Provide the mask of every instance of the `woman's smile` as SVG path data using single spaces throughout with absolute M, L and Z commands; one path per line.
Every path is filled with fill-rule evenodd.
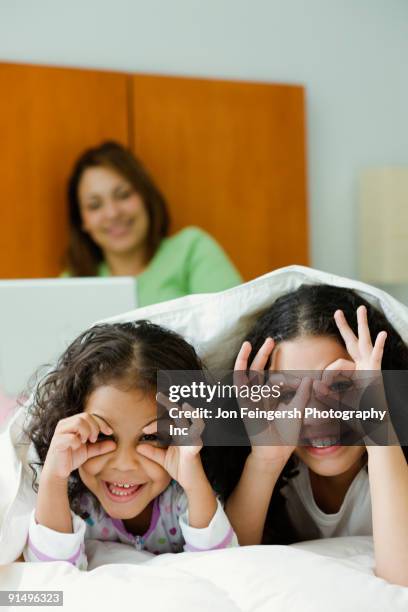
M 114 238 L 120 238 L 127 235 L 130 231 L 136 220 L 132 219 L 125 221 L 117 222 L 107 227 L 105 231 L 110 236 Z

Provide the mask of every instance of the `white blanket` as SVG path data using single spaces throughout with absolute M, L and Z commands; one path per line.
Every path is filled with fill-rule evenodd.
M 214 610 L 322 610 L 328 607 L 332 610 L 408 610 L 408 590 L 388 585 L 371 574 L 372 551 L 368 540 L 353 539 L 349 542 L 333 540 L 289 547 L 254 547 L 201 554 L 184 553 L 147 560 L 142 566 L 129 565 L 122 548 L 106 555 L 106 545 L 95 545 L 95 563 L 118 561 L 122 565 L 105 565 L 87 573 L 80 573 L 66 563 L 46 564 L 15 564 L 0 570 L 0 588 L 64 588 L 69 609 L 88 609 L 103 601 L 106 605 L 134 609 L 143 601 L 145 609 Z M 129 321 L 145 318 L 177 331 L 194 344 L 202 357 L 210 367 L 231 368 L 243 337 L 261 313 L 278 297 L 306 283 L 324 283 L 353 288 L 382 310 L 408 344 L 408 309 L 387 294 L 366 284 L 298 266 L 291 266 L 271 273 L 235 288 L 217 294 L 191 296 L 137 310 L 114 318 L 108 321 Z M 26 464 L 33 449 L 24 443 L 21 433 L 27 407 L 19 410 L 0 437 L 0 563 L 10 563 L 20 555 L 26 539 L 29 515 L 36 502 L 31 486 L 31 473 Z
M 0 589 L 39 590 L 62 590 L 64 594 L 64 610 L 75 612 L 95 610 L 147 611 L 182 612 L 186 611 L 233 612 L 244 611 L 275 612 L 405 612 L 408 608 L 408 589 L 390 585 L 372 574 L 372 544 L 370 538 L 354 537 L 310 542 L 287 547 L 281 546 L 258 546 L 199 553 L 168 554 L 152 558 L 121 544 L 89 542 L 88 552 L 91 571 L 81 572 L 69 564 L 60 562 L 39 564 L 16 563 L 0 569 Z

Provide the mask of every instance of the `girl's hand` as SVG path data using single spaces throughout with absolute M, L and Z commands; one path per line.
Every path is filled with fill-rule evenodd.
M 64 481 L 68 479 L 72 471 L 76 470 L 89 459 L 112 451 L 116 447 L 114 440 L 97 441 L 99 434 L 112 435 L 112 430 L 102 419 L 98 420 L 90 414 L 83 412 L 61 420 L 57 424 L 46 458 L 43 469 L 43 475 L 49 477 Z
M 366 371 L 380 370 L 385 342 L 387 335 L 386 331 L 382 331 L 378 334 L 373 347 L 367 319 L 367 310 L 365 306 L 360 306 L 357 310 L 358 332 L 357 338 L 348 323 L 342 310 L 337 310 L 334 315 L 335 322 L 344 341 L 349 354 L 356 370 L 368 370 Z M 350 367 L 343 368 L 340 362 L 347 364 L 347 360 L 338 360 L 338 362 L 334 362 L 332 369 L 337 369 L 333 366 L 339 364 L 338 370 L 346 369 L 350 369 Z
M 302 426 L 302 419 L 284 420 L 281 424 L 277 421 L 266 421 L 259 433 L 259 419 L 245 418 L 244 422 L 252 447 L 251 458 L 265 469 L 278 467 L 282 469 L 295 449 L 297 440 Z M 239 386 L 250 385 L 250 375 L 254 374 L 263 377 L 264 370 L 274 348 L 274 339 L 267 338 L 248 368 L 248 360 L 252 348 L 248 340 L 244 342 L 237 357 L 234 368 L 236 375 L 235 379 Z M 312 381 L 308 378 L 304 378 L 293 387 L 293 380 L 291 387 L 291 398 L 288 403 L 278 407 L 287 410 L 299 409 L 302 413 L 307 404 L 310 394 Z M 268 398 L 265 402 L 264 408 L 271 410 L 274 401 Z M 271 373 L 268 383 L 272 384 L 274 378 Z M 249 368 L 250 374 L 249 378 L 246 373 Z M 276 399 L 274 403 L 279 404 L 280 400 Z M 277 379 L 282 380 L 282 374 Z
M 176 427 L 188 428 L 188 436 L 194 444 L 189 446 L 185 444 L 185 436 L 179 439 L 173 436 L 174 444 L 165 449 L 146 444 L 140 444 L 137 449 L 139 453 L 157 463 L 163 467 L 173 479 L 177 481 L 186 492 L 194 488 L 202 477 L 206 479 L 202 465 L 200 455 L 202 444 L 201 435 L 205 426 L 203 420 L 198 418 L 188 419 L 183 416 L 183 410 L 192 410 L 188 403 L 184 403 L 179 411 L 179 419 L 174 419 Z M 174 408 L 174 403 L 169 400 L 164 394 L 158 393 L 157 400 L 168 409 Z M 157 433 L 157 421 L 143 429 L 143 433 L 147 435 Z M 179 440 L 180 446 L 176 445 Z
M 351 359 L 340 359 L 328 365 L 324 371 L 319 389 L 322 395 L 330 395 L 330 401 L 336 401 L 336 396 L 329 392 L 330 387 L 339 385 L 345 389 L 341 394 L 341 403 L 345 409 L 359 409 L 361 400 L 369 388 L 377 409 L 387 410 L 387 421 L 378 425 L 372 425 L 372 430 L 370 434 L 375 433 L 385 440 L 382 426 L 389 424 L 388 408 L 386 403 L 381 372 L 381 365 L 384 347 L 387 335 L 386 331 L 382 331 L 378 334 L 373 347 L 367 319 L 367 310 L 365 306 L 361 306 L 357 309 L 358 337 L 354 334 L 341 310 L 336 311 L 334 315 L 335 322 L 344 341 Z M 361 438 L 362 443 L 370 441 L 367 430 L 363 423 L 358 420 L 349 420 L 348 424 Z M 343 382 L 339 382 L 339 378 L 343 381 L 349 380 L 348 388 Z
M 138 445 L 138 452 L 147 458 L 159 464 L 183 488 L 188 500 L 188 520 L 191 527 L 200 529 L 208 527 L 216 512 L 217 506 L 216 498 L 204 471 L 200 456 L 202 445 L 201 435 L 204 429 L 205 425 L 202 419 L 195 418 L 188 419 L 182 414 L 183 410 L 193 410 L 188 404 L 184 402 L 181 411 L 179 407 L 179 418 L 174 419 L 176 425 L 189 430 L 187 436 L 193 444 L 189 446 L 185 445 L 186 437 L 184 436 L 179 440 L 182 445 L 178 446 L 170 446 L 165 449 L 146 444 Z M 174 408 L 174 404 L 163 393 L 157 393 L 157 401 L 168 409 Z M 147 426 L 143 431 L 146 435 L 157 432 L 157 421 Z
M 323 372 L 321 390 L 326 386 L 326 392 L 340 375 L 344 379 L 348 379 L 352 384 L 348 393 L 350 398 L 349 408 L 355 408 L 366 389 L 372 384 L 382 384 L 381 373 L 381 365 L 384 347 L 387 335 L 386 331 L 382 331 L 378 334 L 373 347 L 368 323 L 366 307 L 362 305 L 357 309 L 358 337 L 354 334 L 341 310 L 337 310 L 334 315 L 335 322 L 344 341 L 351 359 L 339 359 L 328 365 Z M 347 404 L 347 398 L 344 403 Z

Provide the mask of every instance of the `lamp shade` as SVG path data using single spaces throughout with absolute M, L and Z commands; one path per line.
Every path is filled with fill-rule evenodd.
M 360 219 L 358 240 L 360 277 L 367 282 L 382 284 L 399 284 L 408 282 L 408 167 L 383 167 L 368 169 L 362 172 L 360 179 L 359 202 Z

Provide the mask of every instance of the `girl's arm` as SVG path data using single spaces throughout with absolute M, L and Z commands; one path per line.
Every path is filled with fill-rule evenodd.
M 252 445 L 252 450 L 246 461 L 238 484 L 226 502 L 226 512 L 236 532 L 241 545 L 255 545 L 261 543 L 268 509 L 273 491 L 277 481 L 288 460 L 295 449 L 293 445 L 285 445 L 283 438 L 293 443 L 297 437 L 301 426 L 301 419 L 293 419 L 285 436 L 281 435 L 277 426 L 268 420 L 262 432 L 258 433 L 252 431 L 250 419 L 244 422 Z M 271 338 L 267 338 L 255 357 L 250 367 L 250 372 L 263 373 L 274 347 L 274 342 Z M 250 343 L 246 341 L 242 346 L 236 360 L 234 370 L 238 381 L 249 383 L 246 373 L 248 369 L 248 361 L 252 348 Z M 311 382 L 308 378 L 304 378 L 297 388 L 292 400 L 284 407 L 288 410 L 296 406 L 300 411 L 309 399 Z M 255 430 L 260 429 L 257 421 Z
M 396 584 L 408 586 L 408 466 L 391 425 L 390 430 L 393 446 L 367 446 L 369 479 L 372 505 L 373 535 L 377 576 Z M 342 311 L 335 311 L 335 321 L 345 342 L 347 350 L 353 361 L 356 370 L 376 371 L 381 369 L 381 365 L 386 335 L 384 331 L 379 333 L 373 347 L 367 320 L 367 312 L 365 306 L 361 306 L 357 309 L 358 331 L 357 338 L 349 326 Z M 336 362 L 331 367 L 342 369 L 341 364 Z
M 30 520 L 28 537 L 24 552 L 24 560 L 31 562 L 56 561 L 66 561 L 74 565 L 79 569 L 87 569 L 87 561 L 84 544 L 86 525 L 84 521 L 79 517 L 71 513 L 70 516 L 70 532 L 61 532 L 46 527 L 37 521 L 35 517 L 35 511 L 33 511 Z
M 68 481 L 70 474 L 88 459 L 113 450 L 116 444 L 110 440 L 96 442 L 101 429 L 107 435 L 112 432 L 106 424 L 99 425 L 91 415 L 82 413 L 59 421 L 55 430 L 40 477 L 38 496 L 36 507 L 31 516 L 28 537 L 24 553 L 25 560 L 32 562 L 63 560 L 67 561 L 81 569 L 86 569 L 87 563 L 84 547 L 85 525 L 83 520 L 71 512 L 68 497 Z
M 183 488 L 184 504 L 175 503 L 179 508 L 179 521 L 181 530 L 186 543 L 185 550 L 194 551 L 200 551 L 239 545 L 236 536 L 220 503 L 217 499 L 204 471 L 199 453 L 202 445 L 200 436 L 204 425 L 200 419 L 194 419 L 191 428 L 191 436 L 195 446 L 171 446 L 165 449 L 146 444 L 141 444 L 137 447 L 139 453 L 162 466 L 175 481 Z M 157 422 L 149 425 L 142 431 L 146 434 L 155 434 L 157 430 Z M 161 395 L 161 403 L 167 405 L 168 400 Z
M 268 509 L 273 491 L 276 483 L 285 465 L 286 461 L 271 462 L 270 460 L 261 458 L 252 453 L 247 457 L 241 477 L 238 484 L 228 499 L 225 507 L 226 513 L 237 534 L 240 545 L 253 545 L 261 543 Z
M 55 531 L 63 533 L 72 533 L 72 522 L 71 513 L 68 496 L 68 480 L 59 478 L 47 473 L 44 468 L 40 478 L 35 517 L 37 522 Z
M 90 458 L 112 451 L 115 447 L 113 440 L 97 441 L 100 431 L 109 436 L 113 432 L 103 421 L 100 423 L 88 413 L 80 413 L 59 421 L 56 427 L 45 461 L 40 478 L 35 518 L 38 523 L 49 529 L 63 533 L 72 533 L 72 521 L 68 495 L 68 480 L 71 472 L 77 469 Z
M 214 516 L 217 509 L 217 503 L 215 495 L 205 474 L 199 455 L 195 455 L 192 461 L 191 469 L 193 477 L 189 481 L 182 485 L 186 494 L 188 502 L 188 509 L 189 525 L 194 528 L 201 529 L 207 527 Z
M 138 444 L 138 452 L 149 459 L 154 461 L 163 467 L 173 479 L 177 481 L 184 490 L 188 500 L 188 506 L 189 526 L 196 528 L 203 528 L 208 526 L 217 509 L 217 503 L 215 495 L 203 469 L 200 453 L 202 447 L 201 434 L 204 428 L 204 422 L 196 417 L 189 426 L 189 439 L 193 445 L 185 445 L 186 438 L 183 445 L 172 445 L 166 449 L 147 444 Z M 158 430 L 158 424 L 156 420 L 144 428 L 143 433 L 147 435 L 156 435 Z M 157 401 L 168 409 L 175 407 L 163 393 L 158 393 Z M 192 409 L 188 404 L 184 404 L 179 411 L 179 418 L 182 418 L 183 408 Z
M 162 466 L 174 480 L 178 482 L 185 492 L 188 502 L 188 509 L 189 525 L 194 528 L 200 529 L 208 526 L 217 509 L 217 500 L 204 471 L 199 453 L 201 447 L 187 446 L 171 446 L 165 449 L 146 444 L 141 444 L 137 447 L 139 453 Z M 143 429 L 144 434 L 152 434 L 157 432 L 157 421 Z
M 189 552 L 198 551 L 205 551 L 238 546 L 238 540 L 220 502 L 216 497 L 205 474 L 198 452 L 193 455 L 193 449 L 198 447 L 170 447 L 166 450 L 142 443 L 138 448 L 138 452 L 147 458 L 159 464 L 179 483 L 183 490 L 177 499 L 173 499 L 172 503 L 177 510 L 179 525 L 185 542 L 184 550 Z M 152 425 L 144 429 L 144 433 L 153 433 Z M 179 453 L 183 449 L 185 453 Z
M 370 489 L 372 501 L 373 534 L 376 568 L 376 575 L 390 582 L 404 586 L 408 586 L 408 467 L 401 446 L 367 446 Z

